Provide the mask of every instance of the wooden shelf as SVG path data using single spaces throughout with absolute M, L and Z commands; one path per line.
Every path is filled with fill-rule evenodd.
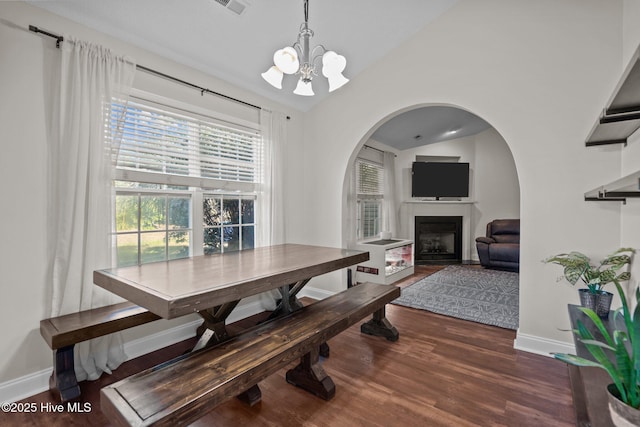
M 585 143 L 586 147 L 615 144 L 627 145 L 628 138 L 640 128 L 640 45 L 625 70 L 602 114 L 591 131 Z M 603 185 L 584 194 L 585 201 L 619 201 L 626 203 L 627 198 L 640 197 L 640 170 L 610 183 Z
M 585 200 L 590 201 L 621 201 L 625 202 L 627 198 L 640 197 L 640 171 L 639 171 L 585 193 Z
M 621 78 L 605 108 L 586 140 L 586 146 L 616 144 L 620 143 L 626 145 L 628 138 L 640 128 L 640 46 L 636 51 Z

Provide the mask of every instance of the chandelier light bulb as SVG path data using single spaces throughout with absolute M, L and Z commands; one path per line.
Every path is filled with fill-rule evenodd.
M 348 82 L 349 81 L 342 73 L 338 73 L 334 75 L 327 76 L 329 85 L 329 92 L 333 92 L 334 90 L 338 89 Z
M 329 77 L 330 75 L 339 74 L 343 72 L 346 67 L 346 59 L 344 56 L 340 55 L 333 51 L 327 51 L 322 58 L 323 67 L 322 72 L 325 77 Z
M 283 72 L 275 66 L 270 67 L 267 71 L 261 74 L 264 80 L 273 86 L 278 89 L 282 89 Z
M 340 55 L 333 51 L 328 51 L 323 55 L 322 60 L 323 65 L 322 74 L 328 79 L 329 85 L 329 93 L 341 87 L 349 81 L 342 73 L 346 67 L 346 59 L 344 56 Z
M 312 85 L 310 81 L 306 81 L 306 82 L 302 79 L 301 78 L 298 82 L 297 86 L 293 93 L 298 95 L 305 96 L 313 96 L 314 94 L 312 87 Z
M 292 47 L 286 47 L 277 51 L 276 51 L 273 58 L 275 66 L 285 74 L 293 74 L 297 72 L 299 68 L 299 63 L 298 56 L 296 50 Z

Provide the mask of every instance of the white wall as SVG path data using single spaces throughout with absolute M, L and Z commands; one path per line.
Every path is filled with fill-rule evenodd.
M 495 219 L 503 219 L 520 218 L 520 187 L 514 159 L 508 146 L 504 139 L 492 128 L 475 136 L 474 140 L 475 152 L 475 167 L 474 171 L 475 183 L 475 201 L 473 215 L 475 226 L 472 238 L 486 235 L 486 224 Z M 474 248 L 472 252 L 473 259 L 478 260 L 477 252 Z
M 51 351 L 39 334 L 39 321 L 48 316 L 50 308 L 49 294 L 50 284 L 47 278 L 46 223 L 47 178 L 46 173 L 47 139 L 46 135 L 47 91 L 60 53 L 55 47 L 55 41 L 28 31 L 28 25 L 32 24 L 58 34 L 68 34 L 105 45 L 118 53 L 127 55 L 146 66 L 217 91 L 291 116 L 288 127 L 290 141 L 284 166 L 285 194 L 291 194 L 289 171 L 298 172 L 297 165 L 288 165 L 300 156 L 299 142 L 302 138 L 302 114 L 206 75 L 71 22 L 22 2 L 0 2 L 0 127 L 0 140 L 3 150 L 0 160 L 0 215 L 3 243 L 0 247 L 0 321 L 2 337 L 0 341 L 0 400 L 7 400 L 3 392 L 14 385 L 5 385 L 21 377 L 52 368 Z M 200 92 L 138 71 L 134 84 L 136 88 L 150 91 L 215 111 L 220 111 L 249 120 L 257 120 L 257 111 L 209 95 L 201 96 Z M 125 332 L 125 340 L 130 341 L 184 323 L 185 318 L 169 322 L 161 321 Z M 288 204 L 297 202 L 287 199 Z
M 571 333 L 560 330 L 568 328 L 567 303 L 578 303 L 577 293 L 574 288 L 556 283 L 557 267 L 540 263 L 548 255 L 573 249 L 581 249 L 598 257 L 619 245 L 620 205 L 585 203 L 582 194 L 620 170 L 620 153 L 586 150 L 584 141 L 621 71 L 622 39 L 622 1 L 590 0 L 542 1 L 510 0 L 461 1 L 437 21 L 353 80 L 305 116 L 305 182 L 313 191 L 300 195 L 303 217 L 314 225 L 313 229 L 292 229 L 290 235 L 298 241 L 340 245 L 345 170 L 354 151 L 381 122 L 400 111 L 427 104 L 456 105 L 482 117 L 496 129 L 511 149 L 520 181 L 521 253 L 520 328 L 517 335 L 521 346 L 565 345 L 572 342 Z M 321 284 L 330 290 L 343 286 L 339 277 L 330 277 Z M 640 247 L 637 237 L 630 242 Z
M 631 58 L 640 47 L 640 2 L 633 0 L 624 0 L 624 33 L 624 51 L 622 67 L 626 67 Z M 633 247 L 640 251 L 636 236 L 640 236 L 640 199 L 627 199 L 627 203 L 622 208 L 621 247 Z M 628 141 L 627 147 L 619 147 L 622 159 L 622 176 L 635 172 L 640 168 L 640 133 L 636 132 Z M 640 286 L 640 252 L 635 258 L 632 270 L 632 280 L 628 286 L 631 288 Z M 612 176 L 612 181 L 618 176 Z

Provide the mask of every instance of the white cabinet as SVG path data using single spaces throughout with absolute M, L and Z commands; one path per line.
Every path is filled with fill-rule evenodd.
M 370 282 L 384 284 L 390 284 L 409 276 L 414 273 L 414 245 L 412 240 L 393 239 L 364 241 L 357 244 L 355 249 L 370 252 L 370 261 L 357 265 L 355 280 L 357 282 Z

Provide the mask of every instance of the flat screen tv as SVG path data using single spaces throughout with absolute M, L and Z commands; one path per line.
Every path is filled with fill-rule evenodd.
M 469 197 L 469 163 L 433 162 L 414 162 L 412 166 L 412 197 L 434 197 L 437 199 L 441 197 Z

